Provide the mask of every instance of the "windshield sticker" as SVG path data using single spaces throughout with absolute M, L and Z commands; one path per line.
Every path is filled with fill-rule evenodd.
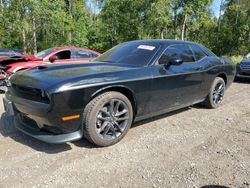
M 145 45 L 141 45 L 136 48 L 141 49 L 153 51 L 155 48 L 154 46 Z

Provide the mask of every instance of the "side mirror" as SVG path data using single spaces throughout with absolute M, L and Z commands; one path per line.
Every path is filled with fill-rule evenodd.
M 57 56 L 54 55 L 50 57 L 49 60 L 52 64 L 56 59 L 57 61 Z
M 171 58 L 169 61 L 169 64 L 172 65 L 181 65 L 183 63 L 183 59 L 179 57 L 173 57 L 175 58 Z

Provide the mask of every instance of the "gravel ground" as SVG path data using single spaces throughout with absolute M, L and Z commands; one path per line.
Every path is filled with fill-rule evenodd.
M 250 87 L 249 83 L 234 83 L 227 92 L 222 106 L 215 110 L 206 109 L 196 106 L 188 108 L 135 124 L 121 142 L 111 147 L 101 148 L 95 147 L 84 140 L 61 145 L 51 145 L 38 141 L 19 132 L 13 127 L 12 118 L 6 115 L 0 103 L 1 118 L 0 125 L 0 187 L 89 187 L 198 187 L 218 185 L 229 187 L 250 187 Z

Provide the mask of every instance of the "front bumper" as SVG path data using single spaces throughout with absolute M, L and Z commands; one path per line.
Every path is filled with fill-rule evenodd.
M 58 134 L 58 135 L 44 131 L 43 130 L 25 123 L 23 122 L 21 117 L 20 114 L 18 114 L 14 116 L 14 123 L 16 128 L 22 132 L 32 137 L 47 143 L 58 144 L 67 142 L 74 141 L 81 139 L 83 137 L 83 133 L 82 130 L 79 130 L 71 133 L 63 134 Z
M 237 73 L 236 76 L 238 78 L 250 78 L 250 74 L 243 74 Z
M 239 78 L 250 78 L 250 69 L 242 69 L 239 64 L 237 67 L 236 77 Z
M 49 111 L 49 105 L 36 102 L 17 97 L 11 96 L 8 91 L 3 100 L 4 105 L 6 113 L 10 114 L 10 115 L 14 116 L 14 123 L 16 128 L 22 132 L 28 135 L 44 142 L 49 143 L 57 144 L 79 140 L 83 137 L 83 133 L 82 126 L 76 126 L 72 129 L 71 124 L 78 125 L 80 120 L 73 120 L 65 122 L 59 120 L 60 118 L 53 111 Z

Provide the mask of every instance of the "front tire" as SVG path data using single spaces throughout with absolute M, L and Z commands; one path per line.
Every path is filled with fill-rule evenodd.
M 133 119 L 133 111 L 132 106 L 128 98 L 122 94 L 118 92 L 106 92 L 96 97 L 88 103 L 84 111 L 83 116 L 83 126 L 84 134 L 85 138 L 94 144 L 100 146 L 109 146 L 114 144 L 118 142 L 125 136 L 129 129 L 132 123 Z
M 203 104 L 207 107 L 210 108 L 214 109 L 219 107 L 222 102 L 222 101 L 224 97 L 225 89 L 226 89 L 225 82 L 221 77 L 216 77 L 211 87 L 210 92 Z

